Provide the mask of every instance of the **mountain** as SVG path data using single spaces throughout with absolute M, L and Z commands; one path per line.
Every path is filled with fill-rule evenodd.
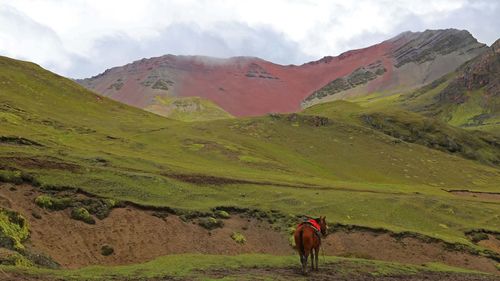
M 162 114 L 163 110 L 158 110 L 163 106 L 160 100 L 166 97 L 200 97 L 210 100 L 227 112 L 235 116 L 255 116 L 273 112 L 284 113 L 295 112 L 303 108 L 319 102 L 361 95 L 376 91 L 392 91 L 416 88 L 455 70 L 458 66 L 485 51 L 487 47 L 479 42 L 467 31 L 451 29 L 446 30 L 429 30 L 422 32 L 406 32 L 379 44 L 362 49 L 349 51 L 335 57 L 330 56 L 298 66 L 293 65 L 283 66 L 254 57 L 237 57 L 224 59 L 196 56 L 177 56 L 169 55 L 136 61 L 127 65 L 110 69 L 94 77 L 76 81 L 82 85 L 104 96 L 136 107 L 148 109 L 156 108 L 158 113 Z
M 500 38 L 489 48 L 479 56 L 471 60 L 464 64 L 456 71 L 447 75 L 416 91 L 409 95 L 402 97 L 398 102 L 403 108 L 437 118 L 456 126 L 500 133 Z

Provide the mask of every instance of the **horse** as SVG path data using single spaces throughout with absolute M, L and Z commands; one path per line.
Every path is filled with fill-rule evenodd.
M 319 251 L 321 243 L 321 235 L 326 237 L 328 229 L 326 221 L 326 216 L 314 219 L 311 218 L 299 224 L 296 229 L 294 233 L 294 237 L 296 248 L 298 252 L 300 257 L 300 261 L 302 265 L 302 271 L 305 276 L 307 273 L 307 264 L 308 256 L 311 255 L 311 270 L 318 270 L 318 259 Z

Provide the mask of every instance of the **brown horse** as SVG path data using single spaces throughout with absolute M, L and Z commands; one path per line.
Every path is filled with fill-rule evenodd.
M 321 217 L 316 219 L 311 219 L 298 225 L 297 229 L 295 230 L 294 237 L 296 248 L 299 253 L 303 274 L 307 274 L 307 264 L 308 256 L 311 255 L 311 270 L 318 269 L 318 259 L 319 251 L 321 243 L 321 235 L 326 237 L 328 228 L 327 229 L 326 217 Z

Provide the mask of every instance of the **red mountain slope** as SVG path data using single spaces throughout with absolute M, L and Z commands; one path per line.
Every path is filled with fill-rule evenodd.
M 370 47 L 346 52 L 336 57 L 328 57 L 298 66 L 293 65 L 285 66 L 272 63 L 258 58 L 248 57 L 237 57 L 224 59 L 196 56 L 177 56 L 169 55 L 136 61 L 121 67 L 115 67 L 91 78 L 77 81 L 83 85 L 103 95 L 127 104 L 147 109 L 153 105 L 158 106 L 158 97 L 172 96 L 181 97 L 199 96 L 211 100 L 228 112 L 236 116 L 249 116 L 260 115 L 272 112 L 293 112 L 299 110 L 301 106 L 331 99 L 331 92 L 322 96 L 315 93 L 338 78 L 342 86 L 337 89 L 333 96 L 338 97 L 396 88 L 411 88 L 419 86 L 453 70 L 461 64 L 482 52 L 485 46 L 479 43 L 466 31 L 460 31 L 451 29 L 416 33 L 406 32 L 392 39 Z

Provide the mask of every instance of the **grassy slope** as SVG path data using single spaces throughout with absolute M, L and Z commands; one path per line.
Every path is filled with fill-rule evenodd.
M 203 121 L 234 118 L 233 116 L 209 100 L 198 97 L 185 97 L 181 98 L 175 97 L 156 97 L 156 103 L 144 109 L 149 111 L 172 119 L 189 122 L 198 121 Z
M 171 120 L 98 97 L 71 81 L 45 71 L 33 64 L 0 57 L 0 136 L 18 136 L 38 142 L 44 146 L 0 144 L 1 167 L 20 169 L 33 174 L 45 185 L 73 186 L 101 195 L 147 204 L 202 210 L 222 205 L 276 209 L 289 214 L 325 214 L 333 222 L 388 228 L 397 231 L 414 231 L 451 241 L 467 242 L 462 231 L 472 228 L 487 228 L 500 231 L 500 205 L 473 198 L 456 198 L 440 189 L 470 189 L 480 191 L 499 191 L 500 173 L 498 169 L 418 145 L 405 143 L 395 143 L 393 138 L 359 124 L 348 116 L 348 111 L 332 116 L 329 125 L 317 127 L 311 125 L 311 118 L 303 115 L 280 116 L 187 123 Z M 178 174 L 198 174 L 264 182 L 260 184 L 234 184 L 218 185 L 185 183 L 167 175 Z M 58 169 L 54 162 L 71 163 L 78 166 L 72 171 L 67 168 Z M 276 186 L 276 184 L 299 185 L 296 187 Z M 38 159 L 34 163 L 25 159 Z
M 400 109 L 394 103 L 399 102 L 400 96 L 390 96 L 382 97 L 375 94 L 368 98 L 359 99 L 355 102 L 339 101 L 327 104 L 314 106 L 305 110 L 303 114 L 315 114 L 333 118 L 341 118 L 346 122 L 371 128 L 407 142 L 419 144 L 430 148 L 448 152 L 468 159 L 472 159 L 498 167 L 500 163 L 500 138 L 481 132 L 464 130 L 435 119 L 422 116 L 418 114 Z
M 461 127 L 466 129 L 486 131 L 495 134 L 500 135 L 500 114 L 497 109 L 500 108 L 500 98 L 493 96 L 489 96 L 486 92 L 485 87 L 477 89 L 465 91 L 464 95 L 467 99 L 462 103 L 455 103 L 437 102 L 438 96 L 456 77 L 456 73 L 452 73 L 408 95 L 402 96 L 395 101 L 397 105 L 403 108 L 421 113 L 426 115 L 435 117 L 454 126 Z
M 235 269 L 244 269 L 297 267 L 297 256 L 246 255 L 233 256 L 213 255 L 199 255 L 185 254 L 183 255 L 172 255 L 158 258 L 152 261 L 136 265 L 104 267 L 100 266 L 95 266 L 74 270 L 55 270 L 35 269 L 25 270 L 17 268 L 2 266 L 0 270 L 5 270 L 4 274 L 12 272 L 17 272 L 36 276 L 40 278 L 44 276 L 80 280 L 103 280 L 123 278 L 131 279 L 136 278 L 151 278 L 169 276 L 174 276 L 179 278 L 208 280 L 203 271 L 225 270 L 227 280 L 254 280 L 264 278 L 263 280 L 282 280 L 279 275 L 273 274 L 273 270 L 269 270 L 265 277 L 261 271 L 259 276 L 246 275 L 228 276 L 226 274 Z M 321 268 L 325 263 L 338 265 L 338 270 L 347 276 L 351 274 L 369 274 L 375 276 L 396 275 L 400 276 L 416 274 L 422 272 L 475 273 L 475 272 L 437 264 L 427 264 L 422 266 L 408 265 L 387 262 L 326 256 L 321 258 Z M 297 280 L 303 280 L 303 277 L 297 274 Z

